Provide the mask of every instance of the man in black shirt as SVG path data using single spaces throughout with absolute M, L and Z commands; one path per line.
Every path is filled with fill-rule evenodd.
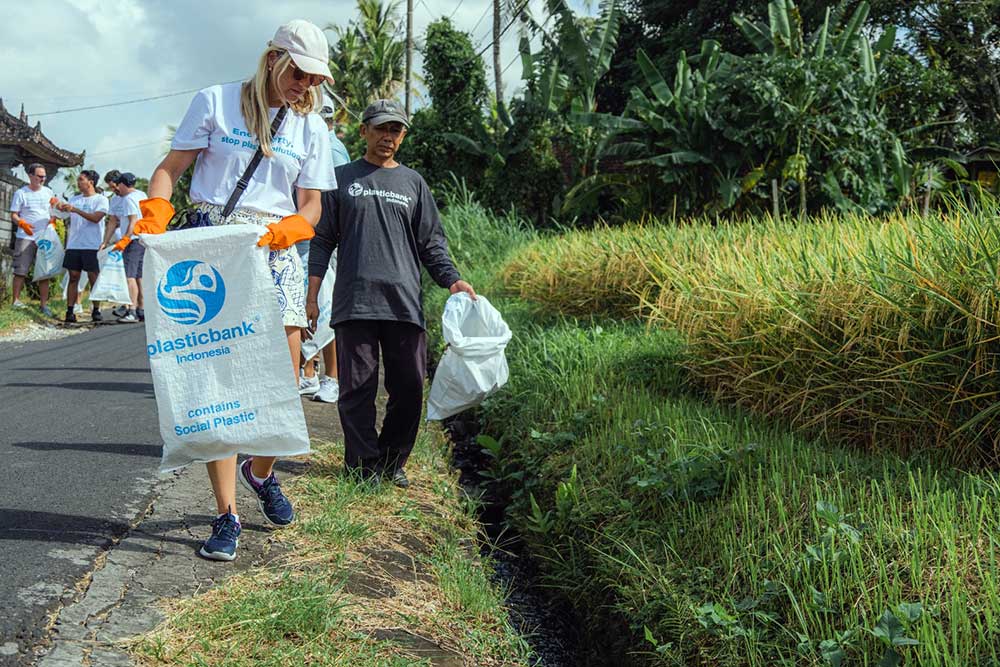
M 388 100 L 378 100 L 365 109 L 360 133 L 368 145 L 364 157 L 336 168 L 338 189 L 323 194 L 323 212 L 310 247 L 309 278 L 306 311 L 310 329 L 315 329 L 319 308 L 316 298 L 332 252 L 338 253 L 331 323 L 335 330 L 341 391 L 338 406 L 345 438 L 345 466 L 366 476 L 388 476 L 401 487 L 409 486 L 403 468 L 416 439 L 423 402 L 423 386 L 426 373 L 426 338 L 420 275 L 422 264 L 436 283 L 454 293 L 464 291 L 475 299 L 473 287 L 462 280 L 450 257 L 435 202 L 423 177 L 393 159 L 407 132 L 408 120 L 397 104 Z M 377 395 L 380 351 L 385 363 L 385 386 L 389 397 L 381 432 L 377 432 L 375 401 Z

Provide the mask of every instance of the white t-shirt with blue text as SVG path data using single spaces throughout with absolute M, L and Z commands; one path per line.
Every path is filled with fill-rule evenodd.
M 39 233 L 43 231 L 50 219 L 50 213 L 51 209 L 50 200 L 54 195 L 50 188 L 43 186 L 36 191 L 31 190 L 29 186 L 25 185 L 17 190 L 14 194 L 11 201 L 10 210 L 34 228 L 34 235 L 28 234 L 18 226 L 15 238 L 22 239 L 28 239 L 34 241 Z
M 86 250 L 97 250 L 103 241 L 104 231 L 104 218 L 95 224 L 76 213 L 71 213 L 69 220 L 69 226 L 66 245 L 67 250 L 81 249 Z M 88 197 L 81 194 L 72 197 L 68 202 L 75 208 L 90 213 L 97 211 L 108 212 L 109 206 L 108 198 L 102 194 L 96 193 Z
M 196 94 L 175 134 L 171 148 L 177 150 L 202 149 L 197 158 L 190 191 L 191 201 L 225 205 L 258 147 L 257 141 L 248 131 L 240 109 L 241 82 L 208 87 Z M 317 114 L 301 115 L 289 109 L 272 143 L 274 155 L 261 161 L 238 203 L 240 207 L 280 216 L 292 215 L 297 211 L 291 194 L 297 188 L 327 191 L 336 189 L 336 179 L 330 157 L 328 130 Z M 278 109 L 272 108 L 269 115 L 272 121 Z

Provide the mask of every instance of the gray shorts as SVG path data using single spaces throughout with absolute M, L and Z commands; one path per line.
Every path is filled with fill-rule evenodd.
M 29 239 L 16 238 L 13 253 L 13 275 L 21 277 L 26 277 L 35 259 L 37 252 L 37 246 L 35 242 Z
M 126 278 L 141 279 L 143 271 L 143 264 L 145 248 L 138 240 L 134 240 L 124 249 L 123 256 Z

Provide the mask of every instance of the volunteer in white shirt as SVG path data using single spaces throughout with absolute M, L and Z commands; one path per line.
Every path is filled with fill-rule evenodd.
M 133 323 L 144 320 L 143 299 L 141 281 L 145 248 L 139 243 L 124 242 L 115 244 L 116 248 L 123 246 L 123 259 L 131 303 L 124 312 L 116 315 L 119 323 Z M 117 194 L 118 204 L 117 215 L 112 218 L 118 220 L 119 230 L 119 239 L 132 236 L 134 225 L 141 216 L 139 202 L 146 199 L 146 193 L 135 188 L 136 176 L 129 172 L 119 173 L 115 180 L 114 187 Z M 106 244 L 111 234 L 105 233 Z
M 77 186 L 80 193 L 70 199 L 68 203 L 58 203 L 55 208 L 69 215 L 69 228 L 67 232 L 66 250 L 63 266 L 70 273 L 67 292 L 67 309 L 65 320 L 68 324 L 77 321 L 73 309 L 78 297 L 78 289 L 81 273 L 86 270 L 90 286 L 95 284 L 99 273 L 97 254 L 104 237 L 104 219 L 109 209 L 109 199 L 95 189 L 100 178 L 95 170 L 83 170 L 77 180 Z M 92 306 L 92 321 L 102 321 L 99 304 L 95 302 Z
M 281 311 L 292 363 L 289 381 L 297 381 L 301 328 L 305 327 L 304 270 L 293 244 L 312 237 L 321 212 L 321 192 L 336 188 L 326 125 L 313 111 L 320 106 L 322 81 L 333 82 L 328 67 L 329 47 L 322 30 L 307 21 L 295 20 L 280 27 L 261 55 L 254 78 L 242 83 L 218 85 L 197 92 L 176 132 L 170 151 L 151 176 L 148 199 L 140 203 L 143 216 L 134 226 L 134 234 L 162 233 L 174 213 L 169 201 L 175 183 L 193 161 L 195 165 L 189 194 L 201 218 L 213 224 L 246 223 L 260 225 L 264 233 L 258 245 L 268 245 L 276 301 Z M 236 456 L 207 464 L 218 510 L 211 537 L 201 546 L 200 555 L 215 560 L 234 560 L 240 528 L 235 495 L 236 477 L 256 494 L 266 520 L 280 526 L 291 523 L 295 513 L 273 474 L 274 457 L 247 458 L 237 471 Z M 223 209 L 259 144 L 264 156 L 230 217 L 222 219 Z M 287 107 L 283 121 L 272 137 L 271 122 L 282 107 Z M 118 246 L 129 242 L 126 236 Z
M 110 194 L 109 199 L 109 207 L 108 214 L 105 220 L 105 229 L 104 240 L 101 246 L 101 249 L 120 240 L 122 235 L 119 226 L 119 215 L 118 210 L 121 203 L 121 197 L 117 194 L 116 187 L 116 182 L 121 173 L 119 170 L 115 169 L 107 172 L 104 177 L 104 182 L 106 187 Z
M 26 305 L 20 301 L 20 294 L 37 253 L 36 237 L 50 221 L 50 201 L 54 196 L 52 190 L 45 186 L 46 172 L 45 167 L 39 164 L 30 164 L 27 169 L 29 184 L 20 188 L 15 192 L 11 201 L 10 209 L 12 220 L 18 227 L 15 239 L 13 259 L 13 307 L 22 309 Z M 49 280 L 38 281 L 41 309 L 44 315 L 53 316 L 47 305 L 49 293 Z

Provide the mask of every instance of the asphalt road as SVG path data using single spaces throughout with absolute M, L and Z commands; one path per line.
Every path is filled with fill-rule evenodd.
M 101 552 L 127 529 L 151 498 L 161 451 L 156 407 L 141 325 L 108 325 L 60 340 L 26 343 L 0 342 L 0 530 L 0 665 L 26 664 L 30 648 L 44 639 L 49 614 L 76 595 L 76 586 L 87 576 Z

